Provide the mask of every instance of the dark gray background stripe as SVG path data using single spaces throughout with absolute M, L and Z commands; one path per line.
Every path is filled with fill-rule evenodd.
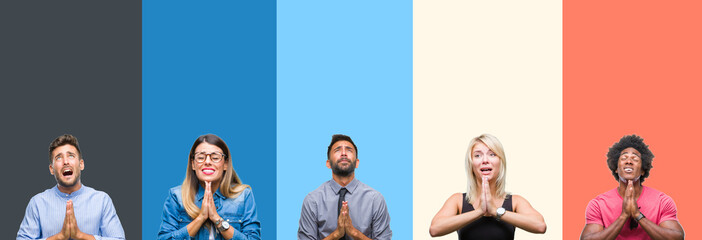
M 108 1 L 39 1 L 5 0 L 0 2 L 0 146 L 3 166 L 1 175 L 3 216 L 0 220 L 0 239 L 15 239 L 29 199 L 36 194 L 56 184 L 55 179 L 49 174 L 48 145 L 56 137 L 66 132 L 78 137 L 85 160 L 85 168 L 82 179 L 86 185 L 107 192 L 112 198 L 128 239 L 140 239 L 141 232 L 141 2 L 132 0 Z

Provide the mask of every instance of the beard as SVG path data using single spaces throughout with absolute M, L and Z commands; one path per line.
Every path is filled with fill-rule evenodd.
M 69 188 L 73 187 L 79 182 L 80 178 L 80 170 L 74 171 L 73 174 L 73 180 L 69 181 L 66 181 L 60 177 L 63 175 L 58 170 L 54 170 L 54 175 L 58 184 L 63 187 Z
M 342 158 L 335 163 L 334 161 L 331 161 L 331 165 L 332 171 L 334 174 L 342 177 L 346 177 L 348 176 L 355 171 L 356 165 L 356 161 L 353 161 L 346 158 Z M 342 160 L 348 160 L 350 164 L 346 167 L 340 166 L 337 162 Z

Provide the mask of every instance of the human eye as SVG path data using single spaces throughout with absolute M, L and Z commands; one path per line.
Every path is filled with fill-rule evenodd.
M 479 158 L 481 155 L 482 154 L 476 153 L 472 156 L 475 158 Z
M 70 159 L 75 159 L 75 155 L 73 154 L 69 154 L 68 157 Z
M 57 155 L 55 158 L 55 160 L 62 160 L 62 155 Z

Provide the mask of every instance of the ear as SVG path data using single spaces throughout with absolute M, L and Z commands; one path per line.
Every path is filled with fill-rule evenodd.
M 359 167 L 360 159 L 356 158 L 355 163 L 356 164 L 356 168 L 358 168 Z
M 191 167 L 191 169 L 195 171 L 196 169 L 194 162 L 191 160 L 189 160 L 189 163 Z
M 49 168 L 51 176 L 52 175 L 54 175 L 53 167 L 52 164 L 49 164 Z
M 229 164 L 226 163 L 226 160 L 224 164 L 223 163 L 224 167 L 223 165 L 223 169 L 225 172 L 228 168 Z
M 326 164 L 327 168 L 331 169 L 331 164 L 329 158 L 326 162 Z
M 83 169 L 84 171 L 84 160 L 82 159 L 80 159 L 80 163 L 79 164 L 81 172 Z

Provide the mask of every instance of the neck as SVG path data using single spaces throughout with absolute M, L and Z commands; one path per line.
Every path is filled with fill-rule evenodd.
M 343 187 L 344 187 L 347 185 L 354 179 L 355 173 L 352 172 L 352 173 L 347 176 L 339 176 L 335 174 L 333 174 L 333 180 Z
M 211 182 L 211 189 L 212 193 L 215 193 L 218 189 L 220 185 L 221 180 L 217 180 L 219 181 L 215 181 Z M 200 187 L 203 187 L 201 188 L 206 189 L 206 186 L 204 181 L 199 181 Z
M 74 192 L 79 190 L 82 186 L 81 182 L 79 180 L 75 185 L 71 186 L 63 186 L 60 184 L 56 185 L 58 186 L 58 190 L 63 193 L 70 194 Z

